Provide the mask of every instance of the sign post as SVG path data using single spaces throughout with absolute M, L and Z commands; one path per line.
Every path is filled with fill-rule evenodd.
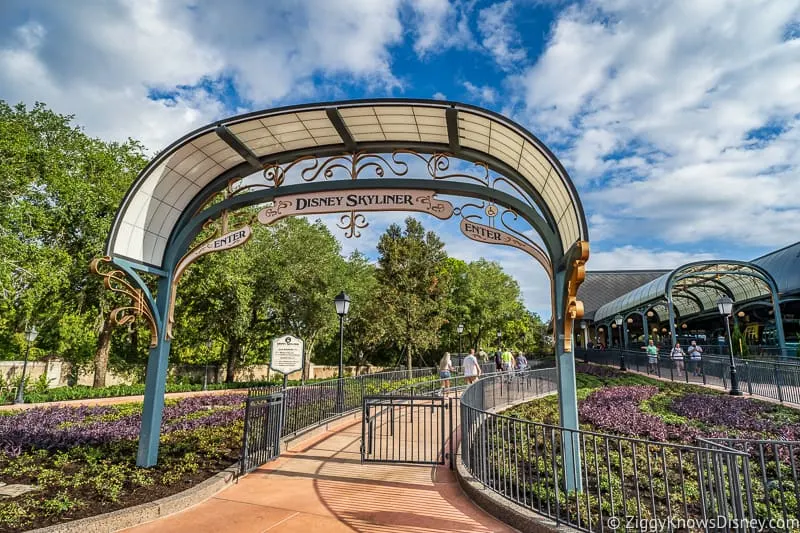
M 272 340 L 271 347 L 270 368 L 283 374 L 283 389 L 286 389 L 288 375 L 299 370 L 302 370 L 304 365 L 304 342 L 302 339 L 288 335 L 283 335 Z

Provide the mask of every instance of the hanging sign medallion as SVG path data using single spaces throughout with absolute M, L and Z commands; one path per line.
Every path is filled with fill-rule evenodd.
M 302 339 L 288 335 L 274 338 L 271 343 L 271 349 L 270 368 L 275 371 L 287 375 L 303 369 L 304 363 L 304 342 Z

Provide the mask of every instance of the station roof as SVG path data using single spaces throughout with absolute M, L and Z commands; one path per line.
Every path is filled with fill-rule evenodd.
M 738 303 L 755 300 L 770 296 L 770 282 L 774 285 L 774 281 L 767 271 L 752 263 L 736 261 L 704 261 L 684 265 L 606 303 L 597 310 L 594 317 L 595 322 L 612 320 L 617 313 L 625 316 L 634 310 L 646 308 L 651 309 L 655 307 L 660 319 L 665 320 L 664 313 L 668 287 L 672 283 L 672 299 L 677 316 L 683 318 L 716 310 L 717 300 L 725 294 Z
M 667 270 L 625 270 L 621 271 L 587 271 L 584 282 L 579 286 L 577 297 L 584 305 L 584 319 L 593 320 L 596 312 L 602 305 L 662 275 L 671 272 Z
M 565 252 L 578 240 L 588 240 L 586 221 L 574 186 L 558 160 L 540 141 L 524 128 L 503 116 L 475 106 L 434 100 L 375 99 L 301 105 L 261 111 L 233 117 L 209 124 L 183 137 L 164 150 L 141 172 L 126 195 L 114 221 L 105 253 L 150 266 L 161 267 L 169 240 L 184 211 L 199 196 L 225 187 L 222 178 L 245 177 L 269 165 L 286 163 L 303 156 L 320 157 L 354 152 L 387 153 L 397 149 L 407 149 L 425 153 L 446 153 L 470 161 L 483 161 L 493 170 L 508 177 L 514 174 L 537 194 L 544 218 L 559 237 Z
M 800 242 L 798 242 L 777 250 L 753 260 L 752 262 L 768 271 L 776 281 L 779 293 L 784 297 L 794 295 L 800 295 Z

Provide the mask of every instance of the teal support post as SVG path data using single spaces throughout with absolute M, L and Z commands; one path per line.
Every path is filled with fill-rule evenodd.
M 780 307 L 779 297 L 776 290 L 773 290 L 772 298 L 773 314 L 775 321 L 776 333 L 778 338 L 778 342 L 781 353 L 781 358 L 788 357 L 789 355 L 786 345 L 782 314 Z
M 171 276 L 160 278 L 156 303 L 156 312 L 160 317 L 160 327 L 158 333 L 158 345 L 150 350 L 147 367 L 143 410 L 137 457 L 137 466 L 144 467 L 151 467 L 157 465 L 158 457 L 167 373 L 167 368 L 171 344 L 169 340 L 165 340 L 165 328 L 167 323 L 171 284 Z
M 564 321 L 568 319 L 564 316 L 565 278 L 565 271 L 555 272 L 554 285 L 556 319 L 554 323 L 555 329 L 554 333 L 558 383 L 558 394 L 560 425 L 567 430 L 562 432 L 562 442 L 564 466 L 564 484 L 567 491 L 582 491 L 581 477 L 580 446 L 577 400 L 577 391 L 574 361 L 574 333 L 573 337 L 573 352 L 564 352 Z
M 623 321 L 622 328 L 623 336 L 622 345 L 622 349 L 625 350 L 628 348 L 629 342 L 628 336 L 627 321 L 627 316 Z
M 649 326 L 646 311 L 641 313 L 643 321 L 644 339 L 644 344 L 646 347 L 649 343 Z

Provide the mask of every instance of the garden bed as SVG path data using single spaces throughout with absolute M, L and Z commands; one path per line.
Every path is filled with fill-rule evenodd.
M 664 382 L 602 366 L 576 365 L 579 417 L 583 433 L 574 437 L 581 454 L 583 493 L 564 493 L 562 445 L 570 435 L 558 429 L 558 398 L 547 396 L 503 411 L 497 434 L 490 436 L 487 454 L 495 489 L 547 514 L 582 528 L 614 527 L 610 517 L 697 519 L 722 513 L 730 517 L 730 501 L 752 498 L 752 507 L 744 510 L 750 519 L 797 518 L 800 514 L 798 476 L 800 472 L 800 443 L 778 444 L 774 441 L 800 441 L 800 411 L 744 397 L 735 397 L 697 386 Z M 735 492 L 731 487 L 740 485 L 749 478 L 749 492 Z
M 141 420 L 142 403 L 95 406 L 38 406 L 19 411 L 0 411 L 0 483 L 36 486 L 36 490 L 11 498 L 0 498 L 0 532 L 18 532 L 109 512 L 153 501 L 185 490 L 227 468 L 239 460 L 243 433 L 244 406 L 247 395 L 242 393 L 217 393 L 166 400 L 163 415 L 161 443 L 158 466 L 148 469 L 136 467 L 136 456 Z M 325 382 L 288 389 L 284 397 L 285 412 L 283 434 L 293 434 L 339 416 L 336 407 L 336 381 Z M 380 379 L 349 383 L 345 389 L 345 409 L 360 408 L 362 394 L 380 394 L 428 380 L 434 376 L 423 376 L 409 379 Z
M 0 499 L 0 532 L 17 532 L 108 512 L 148 502 L 180 492 L 224 470 L 238 459 L 243 427 L 244 394 L 199 396 L 166 402 L 164 413 L 164 429 L 158 466 L 150 469 L 138 468 L 135 463 L 142 404 L 93 407 L 44 407 L 0 414 L 0 481 L 10 484 L 34 485 L 37 490 L 12 498 Z

